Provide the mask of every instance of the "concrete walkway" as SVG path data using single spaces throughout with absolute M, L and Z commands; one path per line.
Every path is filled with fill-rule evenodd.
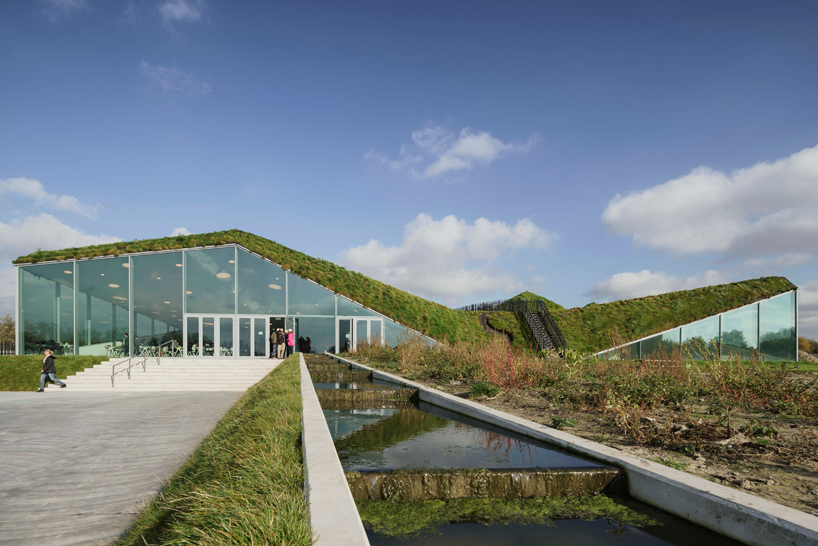
M 70 387 L 55 393 L 0 392 L 0 545 L 104 545 L 114 542 L 150 499 L 154 496 L 240 396 L 242 392 L 148 393 L 70 393 Z

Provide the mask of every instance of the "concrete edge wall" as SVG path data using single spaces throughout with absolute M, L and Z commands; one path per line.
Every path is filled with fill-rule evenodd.
M 312 528 L 316 546 L 369 546 L 369 542 L 350 490 L 321 407 L 302 354 L 299 353 L 301 372 L 302 416 L 303 435 L 302 439 L 303 461 L 305 473 L 305 492 L 308 503 L 310 524 Z
M 813 546 L 818 543 L 818 517 L 739 491 L 645 459 L 625 454 L 617 449 L 561 431 L 433 389 L 331 354 L 335 359 L 372 372 L 374 378 L 404 387 L 418 389 L 421 400 L 562 448 L 573 453 L 620 468 L 626 473 L 629 491 L 632 497 L 697 524 L 750 545 L 765 546 Z

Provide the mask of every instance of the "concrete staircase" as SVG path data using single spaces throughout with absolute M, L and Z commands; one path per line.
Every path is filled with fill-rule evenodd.
M 272 359 L 202 357 L 166 358 L 158 362 L 156 358 L 148 358 L 143 369 L 140 359 L 133 359 L 129 379 L 126 371 L 127 363 L 116 366 L 117 373 L 112 383 L 111 376 L 113 366 L 127 359 L 119 358 L 112 359 L 68 377 L 64 381 L 68 387 L 61 390 L 57 384 L 51 384 L 46 388 L 47 392 L 139 392 L 225 391 L 242 392 L 260 380 L 277 366 L 282 360 Z

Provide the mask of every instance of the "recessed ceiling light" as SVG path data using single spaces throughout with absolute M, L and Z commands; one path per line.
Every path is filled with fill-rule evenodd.
M 161 277 L 158 277 L 155 279 L 160 280 L 161 280 Z
M 225 272 L 221 272 L 216 274 L 216 277 L 222 279 L 227 279 L 231 277 L 231 276 L 229 273 Z
M 101 273 L 100 276 L 105 276 L 105 274 L 103 273 Z
M 176 265 L 176 267 L 183 267 L 183 264 L 179 263 L 178 263 L 174 265 Z
M 73 272 L 69 270 L 65 270 L 64 273 L 69 275 L 73 274 Z
M 120 285 L 116 284 L 112 284 L 114 283 L 110 284 L 109 283 L 108 287 L 113 288 L 120 288 Z
M 122 264 L 121 263 L 122 267 L 129 268 L 129 264 L 130 263 L 126 262 Z
M 268 286 L 272 289 L 276 290 L 280 290 L 283 288 L 279 285 L 275 284 L 269 284 Z
M 114 296 L 113 299 L 119 299 L 117 300 L 127 301 L 127 298 L 118 296 Z
M 186 291 L 186 294 L 190 295 L 191 293 L 192 295 L 192 291 Z
M 164 301 L 165 304 L 170 304 L 170 301 Z
M 228 263 L 233 264 L 236 262 L 233 260 L 229 260 Z

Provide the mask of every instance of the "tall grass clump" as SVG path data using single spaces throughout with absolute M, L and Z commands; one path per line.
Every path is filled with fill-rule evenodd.
M 123 546 L 182 545 L 239 545 L 244 546 L 264 544 L 309 545 L 312 539 L 303 487 L 304 475 L 300 443 L 301 421 L 300 373 L 298 355 L 294 355 L 243 395 L 154 501 L 149 504 L 118 544 Z

